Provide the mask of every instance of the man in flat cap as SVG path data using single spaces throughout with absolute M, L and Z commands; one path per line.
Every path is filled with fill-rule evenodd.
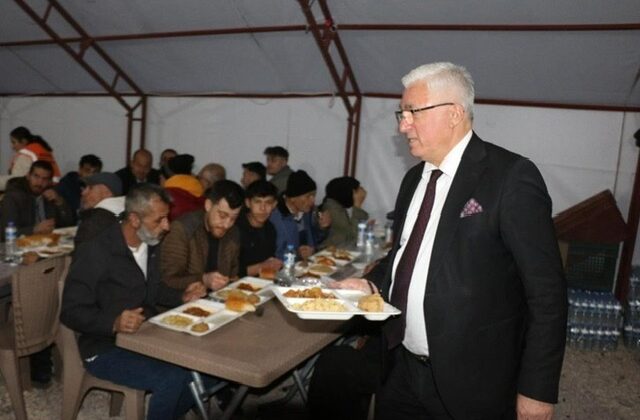
M 109 172 L 101 172 L 82 179 L 84 186 L 81 195 L 81 209 L 78 230 L 74 240 L 76 245 L 94 237 L 112 224 L 118 222 L 118 217 L 124 210 L 124 197 L 122 194 L 122 186 L 120 178 L 116 174 Z
M 291 169 L 288 165 L 289 152 L 281 146 L 272 146 L 266 148 L 264 152 L 266 156 L 266 173 L 272 177 L 268 180 L 277 187 L 279 194 L 283 193 L 287 186 L 287 182 L 289 177 L 293 171 Z

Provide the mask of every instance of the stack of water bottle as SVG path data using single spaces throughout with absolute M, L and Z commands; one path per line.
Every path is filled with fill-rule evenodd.
M 624 329 L 624 343 L 629 349 L 640 350 L 640 266 L 635 266 L 632 271 L 630 279 L 630 283 Z
M 576 289 L 568 289 L 569 309 L 567 331 L 567 345 L 584 350 L 611 351 L 617 348 L 623 322 L 622 307 L 611 292 L 599 292 Z

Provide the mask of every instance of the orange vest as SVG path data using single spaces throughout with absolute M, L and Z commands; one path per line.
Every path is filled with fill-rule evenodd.
M 41 145 L 37 143 L 31 143 L 18 151 L 19 154 L 23 154 L 31 158 L 33 162 L 40 160 L 50 162 L 53 168 L 53 177 L 52 179 L 54 183 L 59 182 L 61 174 L 52 152 L 48 151 Z

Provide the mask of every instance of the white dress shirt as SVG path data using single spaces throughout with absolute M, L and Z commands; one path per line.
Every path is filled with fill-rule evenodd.
M 422 355 L 429 355 L 429 350 L 426 331 L 424 300 L 427 278 L 434 241 L 442 210 L 454 177 L 464 152 L 472 136 L 472 131 L 469 131 L 462 139 L 445 157 L 438 168 L 429 162 L 425 162 L 424 168 L 421 179 L 415 191 L 408 209 L 400 239 L 400 247 L 394 259 L 393 266 L 393 281 L 395 277 L 396 269 L 404 251 L 404 246 L 408 241 L 417 218 L 431 173 L 434 169 L 439 169 L 444 173 L 437 179 L 435 197 L 433 207 L 415 263 L 409 288 L 406 312 L 406 326 L 403 344 L 411 353 Z M 393 291 L 393 282 L 390 290 Z
M 147 272 L 148 250 L 148 246 L 144 241 L 136 248 L 128 246 L 130 249 L 138 266 L 139 266 L 143 273 L 146 281 L 147 277 Z

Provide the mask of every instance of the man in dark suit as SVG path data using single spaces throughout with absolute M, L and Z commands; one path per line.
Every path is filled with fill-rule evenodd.
M 149 183 L 159 185 L 160 181 L 160 172 L 152 167 L 152 153 L 145 149 L 140 149 L 135 152 L 129 165 L 120 169 L 115 173 L 120 177 L 122 184 L 122 191 L 124 195 L 128 194 L 129 190 L 136 185 L 140 183 Z
M 564 352 L 567 303 L 566 287 L 551 217 L 551 202 L 539 171 L 528 159 L 481 140 L 472 130 L 474 91 L 473 82 L 466 69 L 449 63 L 435 63 L 416 68 L 402 79 L 405 87 L 397 117 L 400 131 L 406 136 L 411 154 L 422 160 L 404 176 L 395 204 L 394 243 L 387 257 L 364 279 L 347 279 L 337 287 L 375 291 L 379 289 L 384 299 L 401 308 L 402 315 L 386 322 L 383 328 L 387 359 L 385 380 L 376 395 L 376 418 L 381 419 L 491 419 L 506 418 L 551 419 L 558 392 L 558 385 Z

